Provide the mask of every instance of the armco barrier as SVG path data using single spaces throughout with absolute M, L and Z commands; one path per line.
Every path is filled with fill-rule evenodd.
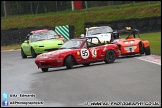
M 93 26 L 107 26 L 105 25 L 112 27 L 113 30 L 119 30 L 123 29 L 127 26 L 129 26 L 133 28 L 138 29 L 140 32 L 141 33 L 156 32 L 161 31 L 161 16 L 157 16 L 155 17 L 141 18 L 127 19 L 115 21 L 108 21 L 110 22 L 106 21 L 92 22 L 85 22 L 84 25 L 84 34 L 85 32 L 85 28 L 87 28 Z
M 1 46 L 11 45 L 15 44 L 19 44 L 23 43 L 26 38 L 27 34 L 31 32 L 30 31 L 34 30 L 45 29 L 55 30 L 55 27 L 45 26 L 47 27 L 35 27 L 19 28 L 12 28 L 8 30 L 1 30 Z M 68 35 L 67 33 L 68 37 L 67 40 L 75 37 L 74 35 L 75 33 L 74 26 L 69 25 L 68 28 Z

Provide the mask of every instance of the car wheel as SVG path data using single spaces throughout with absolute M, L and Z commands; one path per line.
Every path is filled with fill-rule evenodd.
M 91 64 L 89 63 L 83 63 L 84 66 L 89 66 Z
M 22 48 L 21 49 L 21 54 L 22 58 L 27 58 L 27 56 L 24 52 Z
M 36 58 L 37 54 L 36 54 L 34 49 L 31 47 L 31 54 L 33 58 Z
M 148 47 L 147 47 L 144 49 L 145 55 L 150 55 L 151 54 L 150 47 L 149 45 Z
M 139 43 L 139 52 L 140 54 L 144 54 L 144 50 L 141 40 Z
M 72 56 L 67 56 L 65 60 L 65 66 L 68 68 L 66 69 L 70 69 L 73 68 L 74 62 L 74 60 Z
M 41 68 L 43 72 L 47 72 L 48 70 L 48 68 Z
M 105 63 L 113 63 L 115 61 L 116 57 L 116 55 L 114 51 L 113 50 L 109 50 L 106 52 L 105 61 L 104 59 Z

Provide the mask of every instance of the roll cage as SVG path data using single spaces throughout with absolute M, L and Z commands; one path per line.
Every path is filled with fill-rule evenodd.
M 125 34 L 129 33 L 129 34 L 126 39 L 130 38 L 129 37 L 129 36 L 133 36 L 133 38 L 140 38 L 139 31 L 136 29 L 127 30 L 123 29 L 125 30 L 118 30 L 117 32 L 120 34 Z
M 98 46 L 103 45 L 98 38 L 99 37 L 85 37 L 86 39 L 87 48 L 91 47 L 95 47 Z M 95 42 L 95 43 L 91 41 L 94 39 L 99 41 L 97 42 Z

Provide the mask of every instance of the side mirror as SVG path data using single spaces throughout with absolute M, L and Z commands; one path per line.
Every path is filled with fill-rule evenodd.
M 84 34 L 81 34 L 81 38 L 85 37 L 84 36 Z

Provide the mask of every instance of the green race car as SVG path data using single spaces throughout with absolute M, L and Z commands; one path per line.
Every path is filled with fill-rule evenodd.
M 26 38 L 28 39 L 23 42 L 25 43 L 22 43 L 21 48 L 21 54 L 22 58 L 27 58 L 27 56 L 32 56 L 34 58 L 39 54 L 50 51 L 56 50 L 60 48 L 64 43 L 60 38 L 59 40 L 57 33 L 55 31 L 51 30 L 41 30 L 43 31 L 37 30 L 37 32 L 35 31 L 34 33 L 33 31 L 29 34 L 31 35 Z

